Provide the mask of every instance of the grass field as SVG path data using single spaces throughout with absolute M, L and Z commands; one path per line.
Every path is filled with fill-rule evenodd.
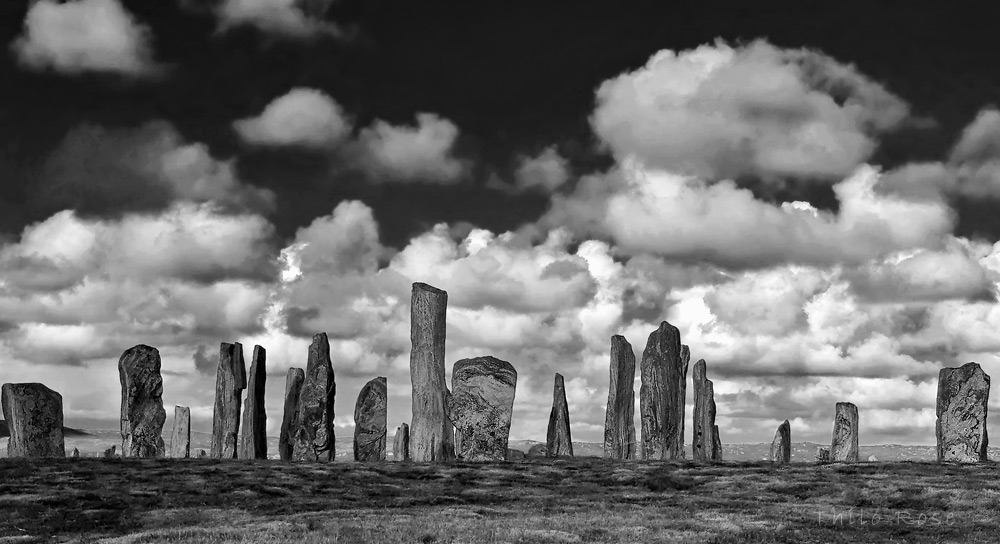
M 0 542 L 111 542 L 130 543 L 211 542 L 359 542 L 477 543 L 668 542 L 1000 542 L 1000 467 L 995 463 L 973 466 L 920 463 L 868 463 L 853 465 L 794 464 L 780 469 L 765 463 L 724 463 L 704 466 L 691 463 L 621 462 L 585 459 L 494 464 L 293 464 L 270 461 L 67 459 L 41 461 L 0 459 Z

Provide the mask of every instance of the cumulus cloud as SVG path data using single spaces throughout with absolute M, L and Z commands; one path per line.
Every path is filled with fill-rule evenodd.
M 569 178 L 568 161 L 559 154 L 555 147 L 548 147 L 536 156 L 520 156 L 515 174 L 515 186 L 522 189 L 532 189 L 544 192 L 553 192 L 567 182 Z
M 331 22 L 325 20 L 326 13 L 333 0 L 223 0 L 216 10 L 221 30 L 226 30 L 245 25 L 253 26 L 272 35 L 298 39 L 308 39 L 324 36 L 338 37 L 343 36 L 342 30 Z
M 24 25 L 24 34 L 11 45 L 21 65 L 37 70 L 49 69 L 66 74 L 78 74 L 84 72 L 102 72 L 136 76 L 154 75 L 158 69 L 152 58 L 151 31 L 126 10 L 118 0 L 77 0 L 61 3 L 50 0 L 38 0 L 29 8 Z
M 597 91 L 597 106 L 591 120 L 595 133 L 619 157 L 634 155 L 652 167 L 696 176 L 711 181 L 749 175 L 764 178 L 810 178 L 836 181 L 849 174 L 874 152 L 879 134 L 899 126 L 910 114 L 907 104 L 853 68 L 815 51 L 782 49 L 760 40 L 746 46 L 732 47 L 722 42 L 679 52 L 664 50 L 653 56 L 644 67 L 604 82 Z
M 398 126 L 379 120 L 361 131 L 358 138 L 362 160 L 375 179 L 387 178 L 398 181 L 422 181 L 444 183 L 453 183 L 460 180 L 466 169 L 466 164 L 452 156 L 452 149 L 460 131 L 451 121 L 429 113 L 420 113 L 416 115 L 417 126 Z
M 349 136 L 352 129 L 352 123 L 338 103 L 322 91 L 306 88 L 293 88 L 287 93 L 271 101 L 258 116 L 235 121 L 233 126 L 243 141 L 254 145 L 273 146 L 302 146 L 312 148 L 329 148 L 340 144 Z

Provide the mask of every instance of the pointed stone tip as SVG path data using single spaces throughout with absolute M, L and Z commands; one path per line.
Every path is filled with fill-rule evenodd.
M 442 294 L 446 295 L 448 293 L 446 291 L 422 282 L 414 282 L 412 285 L 412 292 L 421 291 L 425 291 L 437 294 Z
M 612 345 L 616 344 L 620 346 L 629 346 L 630 348 L 630 344 L 624 335 L 613 335 L 611 339 Z

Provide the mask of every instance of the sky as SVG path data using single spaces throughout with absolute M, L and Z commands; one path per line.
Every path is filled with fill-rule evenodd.
M 510 438 L 544 441 L 555 372 L 564 374 L 574 440 L 602 441 L 612 335 L 624 334 L 640 359 L 648 336 L 664 319 L 677 326 L 695 361 L 705 358 L 715 391 L 721 439 L 729 443 L 768 442 L 786 418 L 794 441 L 830 441 L 835 402 L 856 403 L 862 444 L 934 444 L 936 380 L 940 369 L 976 361 L 991 375 L 1000 375 L 1000 215 L 994 214 L 1000 196 L 1000 55 L 979 12 L 905 1 L 869 2 L 512 2 L 482 4 L 439 0 L 37 0 L 8 0 L 0 12 L 0 382 L 41 382 L 62 393 L 67 426 L 117 429 L 120 401 L 117 360 L 125 349 L 144 342 L 161 352 L 168 428 L 175 405 L 190 406 L 194 431 L 210 431 L 220 342 L 241 342 L 248 363 L 255 343 L 266 347 L 268 433 L 278 434 L 286 369 L 304 366 L 312 334 L 328 332 L 337 384 L 336 432 L 350 435 L 357 392 L 372 377 L 388 377 L 390 433 L 410 417 L 409 296 L 413 281 L 448 290 L 447 371 L 461 358 L 489 355 L 511 362 L 519 373 Z M 1000 392 L 993 388 L 989 409 L 1000 410 Z

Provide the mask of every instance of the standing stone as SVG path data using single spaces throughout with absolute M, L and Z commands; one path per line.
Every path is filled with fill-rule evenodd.
M 822 462 L 830 462 L 830 449 L 826 447 L 817 447 L 816 460 Z
M 770 451 L 770 457 L 772 462 L 780 464 L 785 464 L 790 463 L 791 457 L 791 448 L 790 425 L 789 421 L 785 420 L 778 428 L 772 443 Z
M 9 439 L 6 452 L 10 458 L 33 458 L 66 457 L 63 430 L 63 408 L 61 395 L 40 383 L 4 383 L 0 389 L 0 403 L 4 419 L 8 425 Z
M 716 460 L 719 461 L 723 460 L 721 439 L 718 425 L 714 425 L 713 428 L 713 437 L 712 435 L 713 443 L 712 460 Z
M 858 438 L 858 430 L 859 420 L 857 407 L 851 403 L 842 402 L 836 404 L 836 410 L 832 442 L 829 455 L 832 462 L 857 462 L 859 457 Z
M 448 414 L 461 438 L 457 457 L 467 461 L 502 461 L 506 459 L 517 377 L 517 372 L 511 364 L 490 356 L 459 360 L 453 367 L 452 380 L 452 392 L 447 404 Z
M 684 417 L 684 406 L 686 390 L 686 377 L 690 354 L 687 346 L 681 346 L 679 330 L 663 320 L 658 329 L 650 333 L 641 363 L 641 377 L 640 398 L 642 454 L 644 459 L 683 459 Z
M 707 365 L 703 359 L 695 363 L 693 370 L 694 404 L 693 427 L 693 440 L 692 445 L 693 459 L 697 461 L 718 460 L 721 456 L 721 447 L 717 448 L 716 443 L 718 439 L 717 428 L 715 423 L 717 407 L 714 398 L 714 385 L 712 381 L 707 379 Z
M 564 381 L 564 377 L 556 372 L 554 381 L 553 402 L 547 432 L 547 456 L 555 457 L 573 456 L 573 447 L 570 430 L 570 423 Z
M 217 370 L 211 451 L 211 458 L 235 459 L 237 455 L 242 391 L 247 387 L 247 377 L 242 345 L 238 343 L 230 343 L 222 342 L 220 349 L 219 365 Z
M 385 377 L 379 377 L 369 381 L 362 389 L 357 400 L 354 413 L 355 425 L 353 448 L 355 461 L 386 461 L 387 423 L 387 381 Z
M 103 455 L 102 453 L 103 458 L 113 458 L 117 457 L 116 452 L 116 446 L 112 444 L 111 448 L 104 450 Z
M 940 369 L 936 408 L 936 423 L 937 455 L 938 461 L 955 461 L 965 463 L 984 462 L 988 460 L 987 454 L 988 440 L 986 423 L 990 383 L 990 378 L 977 363 L 971 362 L 957 368 L 944 368 Z
M 446 414 L 448 391 L 445 379 L 445 353 L 447 292 L 423 283 L 413 283 L 411 297 L 411 349 L 410 360 L 412 416 L 410 454 L 413 461 L 428 462 L 453 459 L 455 454 L 453 427 Z
M 156 348 L 139 344 L 125 351 L 119 361 L 118 367 L 122 391 L 121 398 L 120 431 L 123 439 L 121 456 L 147 458 L 164 456 L 165 450 L 162 433 L 166 415 L 162 402 L 163 384 L 160 372 L 161 364 L 159 352 Z
M 267 459 L 266 415 L 264 403 L 265 399 L 266 365 L 266 350 L 262 347 L 255 344 L 249 375 L 246 403 L 243 409 L 239 454 L 240 459 Z
M 635 357 L 632 347 L 623 335 L 614 335 L 611 340 L 609 394 L 607 403 L 604 442 L 604 457 L 611 459 L 635 459 L 636 447 L 634 417 L 634 397 Z
M 329 342 L 326 332 L 314 335 L 309 350 L 307 366 L 299 397 L 295 430 L 293 434 L 293 449 L 292 458 L 297 461 L 333 461 L 335 457 L 335 437 L 333 425 L 336 388 L 335 377 L 329 351 Z
M 287 370 L 283 409 L 283 417 L 279 437 L 279 456 L 281 460 L 291 460 L 293 452 L 293 434 L 297 424 L 297 412 L 301 388 L 304 381 L 304 371 L 300 368 L 291 367 Z
M 507 454 L 506 460 L 510 462 L 518 462 L 526 460 L 526 455 L 523 451 L 516 449 L 510 449 L 509 447 Z
M 190 411 L 189 407 L 175 406 L 175 412 L 170 445 L 170 456 L 174 458 L 190 458 Z
M 201 459 L 208 458 L 208 453 L 204 449 L 200 449 L 198 453 L 198 454 L 197 458 Z
M 547 448 L 545 444 L 533 444 L 525 454 L 526 458 L 542 458 L 548 456 Z
M 74 447 L 73 451 L 72 452 L 72 458 L 79 458 L 80 456 L 80 452 L 78 448 Z
M 398 427 L 394 437 L 393 452 L 393 461 L 410 461 L 409 446 L 409 426 L 407 423 L 403 423 Z

